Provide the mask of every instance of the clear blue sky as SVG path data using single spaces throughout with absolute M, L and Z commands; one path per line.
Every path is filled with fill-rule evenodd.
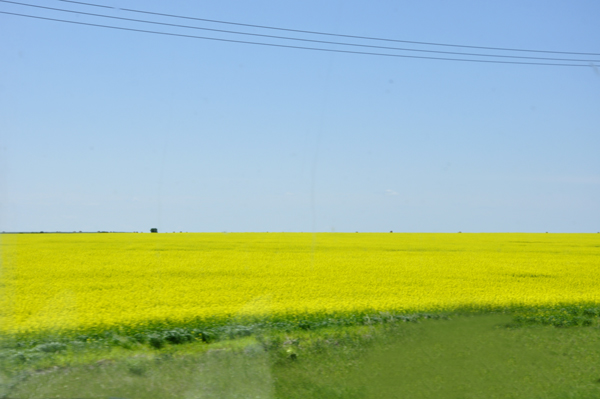
M 0 231 L 150 231 L 245 231 L 552 232 L 600 232 L 600 66 L 564 67 L 475 63 L 372 56 L 247 45 L 97 28 L 0 14 Z M 559 51 L 600 53 L 600 1 L 532 1 L 528 0 L 486 1 L 224 1 L 88 0 L 96 4 L 268 26 L 415 41 Z M 276 43 L 285 41 L 103 19 L 0 2 L 0 11 L 166 32 Z M 146 15 L 50 0 L 22 0 L 26 3 L 116 16 L 258 33 L 337 41 L 350 39 L 297 34 Z M 357 43 L 446 51 L 478 51 L 466 49 L 353 40 Z M 340 45 L 285 42 L 329 49 L 347 49 Z M 560 57 L 564 54 L 496 53 L 501 54 Z M 572 56 L 576 58 L 600 60 L 600 56 Z

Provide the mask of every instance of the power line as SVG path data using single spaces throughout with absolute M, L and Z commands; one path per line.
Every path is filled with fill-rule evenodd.
M 488 57 L 520 59 L 575 62 L 588 62 L 595 63 L 600 62 L 600 60 L 590 60 L 557 58 L 536 57 L 524 56 L 502 55 L 470 53 L 430 50 L 401 48 L 397 47 L 380 46 L 360 44 L 337 42 L 299 38 L 280 36 L 253 33 L 233 31 L 209 28 L 152 21 L 112 16 L 100 14 L 42 6 L 12 1 L 6 0 L 0 0 L 0 2 L 56 11 L 120 20 L 158 25 L 201 30 L 217 32 L 279 39 L 325 44 L 341 45 L 346 46 L 369 48 L 388 50 L 395 50 L 426 53 L 446 54 L 467 56 Z
M 89 23 L 37 16 L 32 15 L 0 11 L 1 14 L 11 15 L 29 18 L 74 24 L 120 30 L 171 36 L 236 43 L 285 48 L 330 52 L 365 55 L 404 58 L 439 60 L 469 62 L 502 64 L 536 65 L 555 66 L 582 67 L 587 67 L 590 65 L 580 64 L 565 64 L 551 63 L 529 62 L 507 61 L 472 59 L 467 59 L 440 57 L 434 57 L 394 54 L 368 52 L 320 48 L 256 42 L 229 39 L 199 36 L 146 30 Z
M 340 34 L 277 27 L 242 23 L 185 16 L 132 9 L 106 6 L 97 4 L 70 0 L 59 0 L 59 1 L 97 7 L 113 9 L 131 12 L 185 19 L 216 23 L 250 27 L 265 29 L 285 31 L 301 33 L 360 39 L 383 41 L 405 43 L 436 46 L 467 48 L 478 49 L 506 51 L 528 52 L 558 54 L 585 55 L 600 56 L 600 53 L 572 52 L 526 49 L 479 46 L 450 44 L 444 43 L 412 41 L 386 38 Z

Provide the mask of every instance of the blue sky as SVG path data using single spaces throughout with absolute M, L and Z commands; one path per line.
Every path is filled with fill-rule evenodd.
M 258 46 L 115 30 L 0 14 L 0 231 L 150 231 L 249 231 L 548 232 L 598 232 L 600 225 L 600 64 L 578 67 L 490 64 L 372 56 Z M 415 41 L 558 51 L 600 53 L 599 1 L 378 1 L 272 1 L 232 2 L 89 0 L 101 5 L 285 28 Z M 351 40 L 169 18 L 49 0 L 22 0 L 26 3 L 115 16 L 224 29 L 336 41 Z M 0 11 L 83 22 L 239 40 L 236 35 L 103 19 L 0 2 Z M 358 43 L 447 51 L 478 50 L 353 40 Z M 500 54 L 567 57 L 559 54 L 511 53 Z M 284 43 L 276 40 L 246 37 L 241 40 Z M 346 49 L 332 44 L 317 46 L 327 49 Z M 571 57 L 600 60 L 600 55 Z

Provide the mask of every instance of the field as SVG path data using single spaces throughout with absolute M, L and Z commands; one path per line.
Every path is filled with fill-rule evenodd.
M 600 303 L 600 275 L 597 271 L 600 257 L 600 235 L 589 234 L 248 234 L 48 234 L 6 235 L 2 237 L 2 270 L 1 327 L 4 332 L 67 330 L 100 330 L 118 326 L 138 327 L 150 324 L 181 325 L 194 321 L 221 321 L 242 317 L 256 317 L 300 321 L 307 318 L 339 317 L 387 312 L 400 314 L 465 310 L 497 310 L 535 307 L 546 308 L 569 305 L 596 305 Z
M 121 234 L 9 234 L 1 235 L 0 330 L 0 398 L 75 397 L 82 396 L 136 398 L 169 397 L 347 398 L 388 397 L 458 398 L 473 397 L 521 398 L 593 398 L 600 394 L 600 279 L 599 274 L 600 234 L 487 234 L 309 233 Z M 410 392 L 399 396 L 390 392 Z

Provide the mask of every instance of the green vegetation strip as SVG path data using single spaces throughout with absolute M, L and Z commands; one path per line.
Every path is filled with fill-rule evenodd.
M 249 379 L 246 393 L 243 383 L 236 388 L 238 397 L 292 398 L 301 397 L 345 398 L 350 397 L 437 397 L 560 398 L 549 394 L 542 382 L 565 394 L 571 389 L 579 390 L 577 396 L 563 396 L 571 398 L 597 398 L 600 393 L 600 307 L 573 306 L 551 309 L 523 309 L 507 314 L 471 313 L 398 315 L 382 313 L 342 318 L 316 318 L 297 321 L 275 320 L 248 320 L 244 323 L 201 324 L 189 326 L 155 325 L 135 330 L 124 328 L 86 334 L 60 333 L 34 336 L 6 337 L 0 341 L 0 398 L 82 397 L 78 390 L 94 397 L 150 398 L 160 390 L 166 398 L 184 397 L 168 393 L 177 384 L 186 385 L 189 392 L 201 390 L 189 397 L 216 397 L 229 391 L 226 382 L 229 368 Z M 443 396 L 451 392 L 480 392 L 484 389 L 497 390 L 496 396 Z M 510 390 L 498 380 L 499 376 L 515 379 L 515 388 Z M 393 396 L 390 391 L 410 389 L 414 396 Z M 454 376 L 456 365 L 463 365 L 465 376 Z M 370 380 L 384 391 L 376 393 Z M 187 376 L 183 383 L 177 376 Z M 431 386 L 446 387 L 441 391 Z

